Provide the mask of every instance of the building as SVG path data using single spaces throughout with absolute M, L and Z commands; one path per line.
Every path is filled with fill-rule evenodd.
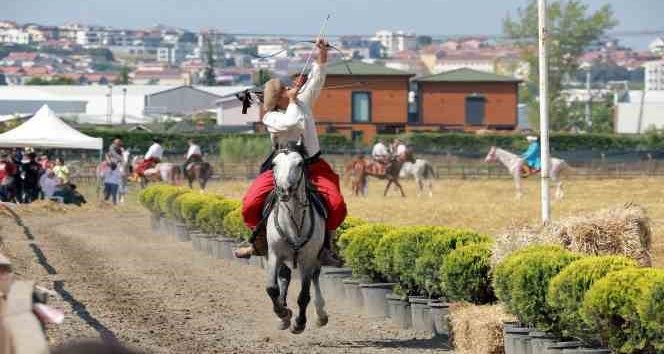
M 464 68 L 491 73 L 495 72 L 494 56 L 484 55 L 474 52 L 465 52 L 461 53 L 457 52 L 458 53 L 449 54 L 444 56 L 439 59 L 435 67 L 435 73 L 442 73 Z
M 32 42 L 31 36 L 29 32 L 19 28 L 10 28 L 6 29 L 0 29 L 0 43 L 13 44 L 20 44 L 27 45 Z
M 382 45 L 385 50 L 384 54 L 389 57 L 400 51 L 417 50 L 417 41 L 415 33 L 410 32 L 381 30 L 381 31 L 376 32 L 375 39 Z
M 219 67 L 223 67 L 225 61 L 224 50 L 224 42 L 225 36 L 220 32 L 211 28 L 210 30 L 204 30 L 199 33 L 198 40 L 198 46 L 196 50 L 198 54 L 198 58 L 206 62 L 208 59 L 208 52 L 212 49 L 212 56 L 215 61 L 215 66 Z
M 645 91 L 657 91 L 664 90 L 664 60 L 658 60 L 656 61 L 651 61 L 647 62 L 643 65 L 645 69 Z
M 411 122 L 414 128 L 422 129 L 471 131 L 480 129 L 513 130 L 518 126 L 518 88 L 520 81 L 516 78 L 489 73 L 466 68 L 462 68 L 445 73 L 417 78 L 413 80 L 417 85 L 418 113 L 415 120 Z
M 664 55 L 664 38 L 662 37 L 658 37 L 649 44 L 649 51 L 658 55 Z
M 392 69 L 376 64 L 369 64 L 359 61 L 343 61 L 328 65 L 326 84 L 313 108 L 319 132 L 341 133 L 352 139 L 370 143 L 376 134 L 404 132 L 408 122 L 408 103 L 409 81 L 414 75 L 408 72 Z
M 649 91 L 630 91 L 625 95 L 623 95 L 616 106 L 614 126 L 615 133 L 622 134 L 640 134 L 654 128 L 659 130 L 664 129 L 664 91 Z

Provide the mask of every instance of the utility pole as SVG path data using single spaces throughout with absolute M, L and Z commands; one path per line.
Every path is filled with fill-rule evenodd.
M 113 114 L 112 105 L 112 85 L 110 84 L 108 85 L 107 102 L 107 123 L 112 125 L 112 112 Z
M 592 103 L 591 82 L 591 68 L 589 67 L 587 68 L 586 77 L 586 86 L 588 99 L 587 99 L 585 107 L 585 117 L 587 125 L 587 129 L 589 133 L 590 132 L 592 128 L 592 118 L 591 107 Z
M 540 126 L 541 162 L 541 215 L 543 223 L 548 223 L 551 218 L 549 188 L 550 159 L 549 142 L 549 116 L 548 71 L 547 44 L 548 40 L 547 21 L 547 4 L 546 0 L 538 0 L 539 34 L 539 80 Z
M 122 90 L 123 94 L 123 102 L 122 121 L 122 125 L 126 125 L 126 103 L 127 89 L 125 86 Z

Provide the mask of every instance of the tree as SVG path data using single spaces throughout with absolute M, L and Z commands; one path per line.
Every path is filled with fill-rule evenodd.
M 115 82 L 115 84 L 122 85 L 128 85 L 129 83 L 129 68 L 125 65 L 122 66 L 122 67 L 119 75 Z
M 618 24 L 610 5 L 606 5 L 593 13 L 589 13 L 588 6 L 580 0 L 559 0 L 549 3 L 548 8 L 549 91 L 550 121 L 552 130 L 563 130 L 569 125 L 568 119 L 569 107 L 562 92 L 564 81 L 575 76 L 579 68 L 578 59 L 590 45 L 602 37 L 610 29 Z M 537 54 L 538 20 L 538 5 L 536 0 L 531 0 L 525 9 L 519 7 L 516 18 L 507 17 L 504 21 L 504 33 L 522 48 L 523 59 L 529 63 L 531 70 L 523 98 L 530 106 L 531 122 L 537 126 L 539 119 L 538 96 L 539 78 L 538 71 L 539 59 Z
M 417 39 L 417 47 L 419 48 L 423 48 L 428 46 L 432 44 L 433 40 L 432 41 L 432 37 L 423 35 L 424 36 L 417 36 L 416 41 Z
M 210 86 L 214 86 L 217 84 L 216 79 L 215 69 L 214 46 L 208 38 L 206 41 L 207 46 L 206 61 L 206 67 L 204 71 L 203 80 L 205 85 Z
M 269 70 L 261 69 L 256 73 L 254 80 L 254 86 L 258 87 L 262 86 L 273 77 Z
M 24 85 L 77 85 L 78 83 L 73 79 L 65 77 L 58 76 L 50 79 L 50 80 L 37 77 L 33 77 L 26 81 Z

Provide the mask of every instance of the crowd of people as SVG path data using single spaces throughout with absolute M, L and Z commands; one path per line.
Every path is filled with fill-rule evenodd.
M 56 200 L 63 203 L 80 205 L 87 203 L 85 199 L 76 189 L 76 185 L 71 182 L 71 171 L 62 158 L 51 159 L 46 155 L 38 155 L 31 149 L 16 149 L 9 151 L 0 151 L 0 202 L 13 202 L 27 204 L 39 199 Z

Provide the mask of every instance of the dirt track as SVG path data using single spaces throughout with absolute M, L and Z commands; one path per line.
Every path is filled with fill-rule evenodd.
M 149 228 L 147 215 L 117 211 L 87 209 L 79 212 L 63 214 L 41 212 L 20 215 L 24 227 L 18 225 L 14 219 L 0 216 L 0 231 L 7 247 L 6 251 L 13 259 L 21 278 L 36 279 L 41 285 L 56 290 L 61 296 L 52 302 L 67 311 L 64 325 L 48 330 L 53 345 L 77 338 L 115 338 L 124 343 L 155 353 L 382 353 L 391 352 L 416 353 L 443 350 L 442 344 L 413 332 L 398 330 L 387 322 L 374 322 L 328 298 L 330 325 L 321 329 L 315 328 L 313 311 L 306 331 L 298 336 L 276 330 L 276 321 L 264 288 L 264 272 L 259 268 L 221 260 L 214 260 L 201 253 L 192 251 L 190 243 L 176 243 L 173 238 L 152 233 Z M 292 309 L 296 304 L 293 298 L 300 286 L 294 283 L 289 303 Z

